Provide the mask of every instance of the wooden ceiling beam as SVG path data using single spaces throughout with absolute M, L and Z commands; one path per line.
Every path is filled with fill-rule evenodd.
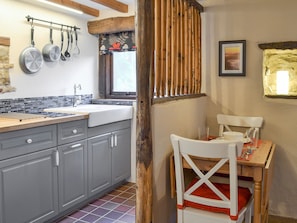
M 129 31 L 135 30 L 135 20 L 134 16 L 129 16 L 131 17 L 116 17 L 95 21 L 89 21 L 87 25 L 88 25 L 88 32 L 95 35 L 102 34 L 114 33 L 118 32 Z
M 80 4 L 70 0 L 47 0 L 50 2 L 58 4 L 71 8 L 82 11 L 83 13 L 96 17 L 100 16 L 99 15 L 99 10 L 92 8 L 82 4 Z
M 120 12 L 127 13 L 128 11 L 128 5 L 117 1 L 118 0 L 92 0 L 92 1 L 105 6 L 118 11 Z

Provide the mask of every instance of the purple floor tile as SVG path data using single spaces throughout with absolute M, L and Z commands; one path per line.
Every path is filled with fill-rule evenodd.
M 78 211 L 70 215 L 72 218 L 80 219 L 82 217 L 86 215 L 86 213 L 81 211 Z
M 106 201 L 99 199 L 97 200 L 96 200 L 90 204 L 96 206 L 100 206 L 105 203 L 106 203 Z
M 112 223 L 115 221 L 113 219 L 103 218 L 98 221 L 95 223 Z
M 126 199 L 119 197 L 115 197 L 110 201 L 117 203 L 123 203 Z
M 105 217 L 110 218 L 115 220 L 120 218 L 123 214 L 123 213 L 115 211 L 113 211 L 109 212 L 109 213 L 105 215 Z
M 94 210 L 95 208 L 96 210 L 96 207 L 91 205 L 88 205 L 81 209 L 81 210 L 86 212 L 90 212 Z
M 93 214 L 100 216 L 103 216 L 109 212 L 110 210 L 99 207 L 99 208 L 96 209 L 92 211 L 92 215 Z
M 60 223 L 72 223 L 76 221 L 77 220 L 69 217 L 67 217 L 63 218 L 63 219 L 58 222 Z
M 124 222 L 127 223 L 134 223 L 135 221 L 135 216 L 130 215 L 126 214 L 127 215 L 122 216 L 119 220 Z
M 126 212 L 132 208 L 130 207 L 131 206 L 121 205 L 114 209 L 116 211 L 122 212 L 124 212 L 122 213 Z
M 81 220 L 85 221 L 89 223 L 92 223 L 98 220 L 100 217 L 92 214 L 87 214 L 89 215 L 84 216 Z
M 101 207 L 111 210 L 117 207 L 119 204 L 112 202 L 106 202 L 106 203 L 101 206 Z

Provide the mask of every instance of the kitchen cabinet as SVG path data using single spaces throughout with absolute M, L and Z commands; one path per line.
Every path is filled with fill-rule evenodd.
M 127 121 L 124 121 L 100 126 L 98 127 L 88 129 L 88 134 L 90 138 L 88 140 L 88 187 L 89 197 L 120 182 L 130 177 L 131 171 L 131 131 L 130 120 Z
M 74 205 L 79 203 L 87 198 L 87 145 L 86 140 L 78 141 L 77 142 L 64 145 L 58 147 L 59 155 L 58 177 L 59 187 L 59 211 L 65 211 L 70 207 Z
M 111 186 L 111 162 L 110 139 L 110 133 L 107 133 L 88 139 L 88 191 L 88 195 L 91 196 L 96 194 Z
M 3 133 L 0 133 L 0 223 L 50 222 L 69 210 L 74 208 L 106 190 L 110 190 L 115 185 L 129 178 L 131 170 L 131 124 L 129 120 L 108 124 L 91 128 L 87 128 L 87 119 L 68 122 Z
M 112 184 L 115 184 L 126 179 L 130 177 L 131 171 L 131 131 L 132 130 L 130 128 L 122 129 L 112 133 L 112 144 L 111 148 L 112 154 Z
M 41 127 L 4 133 L 0 134 L 0 197 L 0 223 L 5 223 L 42 222 L 51 218 L 58 213 L 58 195 L 57 168 L 55 165 L 55 155 L 57 151 L 56 132 L 56 125 L 49 125 L 51 126 Z M 42 151 L 37 152 L 38 148 Z M 47 148 L 52 146 L 52 148 Z
M 67 122 L 66 123 L 58 124 L 58 149 L 59 157 L 58 168 L 59 208 L 59 212 L 64 211 L 73 206 L 87 199 L 87 144 L 86 140 L 87 134 L 87 123 L 84 119 L 79 121 Z

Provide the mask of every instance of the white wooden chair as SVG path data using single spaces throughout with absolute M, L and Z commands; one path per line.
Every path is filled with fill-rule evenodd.
M 236 149 L 243 146 L 242 142 L 237 143 L 224 141 L 203 141 L 184 138 L 173 134 L 170 136 L 174 152 L 174 157 L 176 180 L 177 204 L 177 213 L 178 223 L 234 223 L 240 222 L 251 223 L 251 209 L 253 202 L 253 196 L 248 188 L 238 187 L 237 176 L 237 166 Z M 229 184 L 213 183 L 208 179 L 222 167 L 227 162 L 229 162 Z M 210 171 L 204 172 L 199 169 L 199 162 L 197 166 L 192 160 L 192 156 L 218 159 L 217 164 L 212 167 Z M 186 190 L 184 183 L 183 164 L 182 166 L 183 158 L 187 162 L 194 171 L 197 176 L 190 184 Z
M 223 132 L 227 130 L 228 131 L 232 131 L 231 127 L 241 127 L 246 129 L 245 135 L 255 140 L 255 144 L 256 148 L 258 146 L 259 134 L 260 128 L 262 127 L 263 121 L 263 117 L 257 117 L 241 116 L 218 114 L 217 117 L 217 121 L 219 125 L 219 136 L 223 136 Z

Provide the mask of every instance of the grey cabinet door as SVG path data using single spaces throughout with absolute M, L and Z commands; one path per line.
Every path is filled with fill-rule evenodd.
M 87 145 L 86 140 L 82 140 L 74 143 L 64 145 L 58 147 L 59 153 L 59 159 L 60 161 L 58 169 L 59 189 L 59 211 L 63 211 L 87 198 Z
M 112 156 L 112 184 L 115 184 L 130 177 L 131 173 L 131 131 L 130 127 L 125 129 L 119 130 L 112 133 L 113 137 Z
M 0 162 L 0 222 L 5 223 L 43 222 L 51 218 L 58 213 L 57 167 L 55 165 L 54 155 L 56 152 L 56 148 L 41 151 L 5 160 Z
M 88 195 L 90 196 L 94 195 L 107 188 L 111 186 L 111 151 L 110 147 L 111 133 L 106 133 L 108 134 L 103 134 L 89 139 L 88 142 Z

